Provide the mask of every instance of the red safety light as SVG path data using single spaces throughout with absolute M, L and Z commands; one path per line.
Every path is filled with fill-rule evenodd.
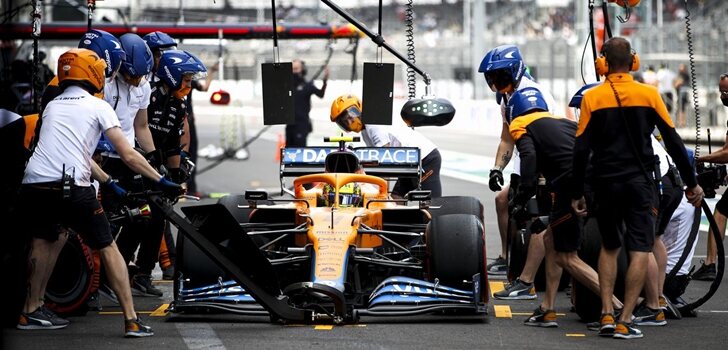
M 229 93 L 223 90 L 219 90 L 211 94 L 210 101 L 211 103 L 217 105 L 227 105 L 231 102 L 231 97 Z

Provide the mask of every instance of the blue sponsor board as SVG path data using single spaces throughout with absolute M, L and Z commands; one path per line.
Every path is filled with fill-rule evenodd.
M 391 147 L 383 148 L 363 147 L 350 150 L 359 158 L 360 162 L 378 162 L 378 165 L 419 166 L 420 161 L 420 151 L 418 148 L 404 147 Z M 310 165 L 323 165 L 328 154 L 339 149 L 334 147 L 306 147 L 304 148 L 287 148 L 283 149 L 283 165 L 290 165 L 301 164 Z

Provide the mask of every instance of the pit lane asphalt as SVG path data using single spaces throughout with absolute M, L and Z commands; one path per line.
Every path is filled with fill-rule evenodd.
M 490 299 L 489 315 L 484 319 L 425 316 L 402 318 L 363 318 L 359 324 L 338 327 L 305 325 L 282 326 L 269 323 L 266 317 L 242 317 L 226 315 L 208 316 L 150 316 L 150 312 L 164 309 L 163 305 L 171 301 L 172 283 L 156 283 L 164 292 L 163 298 L 135 297 L 135 304 L 145 321 L 154 328 L 155 337 L 141 339 L 124 339 L 122 318 L 118 307 L 104 301 L 103 313 L 91 312 L 85 316 L 69 318 L 72 324 L 65 329 L 54 331 L 23 331 L 12 329 L 3 329 L 2 349 L 9 349 L 233 349 L 298 349 L 305 348 L 338 349 L 483 349 L 497 348 L 518 349 L 532 348 L 545 349 L 593 349 L 616 348 L 682 349 L 687 347 L 705 349 L 724 349 L 728 341 L 728 296 L 725 276 L 721 287 L 713 298 L 701 308 L 698 318 L 670 320 L 666 327 L 642 327 L 646 338 L 630 341 L 604 339 L 589 331 L 570 309 L 569 297 L 561 291 L 557 298 L 557 312 L 564 315 L 558 318 L 560 327 L 556 329 L 542 329 L 523 326 L 522 322 L 538 304 L 538 300 L 530 301 L 502 301 Z M 250 159 L 243 161 L 229 161 L 197 177 L 199 186 L 203 192 L 225 192 L 240 193 L 247 188 L 278 188 L 278 166 L 274 159 L 276 143 L 272 140 L 283 131 L 283 127 L 272 127 L 267 135 L 250 146 Z M 485 185 L 442 176 L 444 195 L 474 195 L 485 204 L 486 243 L 490 258 L 497 257 L 500 248 L 493 203 L 494 195 Z M 443 150 L 492 155 L 498 139 L 492 137 L 476 137 L 441 128 L 424 130 Z M 200 147 L 219 142 L 219 120 L 198 120 Z M 705 294 L 709 282 L 693 281 L 686 294 L 689 301 Z M 513 318 L 495 317 L 494 305 L 509 305 Z M 705 235 L 701 235 L 696 251 L 697 256 L 705 256 Z M 317 136 L 332 132 L 326 125 L 315 125 Z M 210 161 L 200 160 L 200 168 Z M 498 277 L 492 277 L 490 281 L 499 282 Z M 699 257 L 692 262 L 699 266 Z M 161 278 L 158 269 L 154 277 Z M 179 206 L 196 204 L 185 202 Z M 488 170 L 492 163 L 483 165 Z

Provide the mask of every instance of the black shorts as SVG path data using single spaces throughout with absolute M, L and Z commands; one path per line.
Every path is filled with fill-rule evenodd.
M 625 248 L 629 251 L 652 252 L 655 236 L 655 225 L 657 212 L 656 205 L 656 191 L 653 183 L 649 183 L 639 177 L 623 182 L 603 182 L 595 185 L 595 199 L 598 206 L 597 219 L 602 238 L 603 247 L 610 250 L 620 248 L 623 240 Z
M 714 209 L 724 216 L 728 217 L 728 197 L 728 193 L 726 193 L 721 196 L 721 198 L 717 203 Z
M 581 246 L 582 238 L 582 225 L 581 218 L 575 215 L 571 206 L 571 197 L 565 194 L 554 193 L 549 217 L 550 219 L 549 225 L 552 231 L 554 249 L 558 252 L 574 252 Z
M 72 186 L 69 199 L 63 199 L 60 183 L 46 183 L 42 184 L 29 184 L 23 185 L 17 213 L 22 217 L 24 229 L 31 237 L 54 241 L 58 240 L 58 234 L 69 228 L 82 236 L 83 242 L 93 249 L 101 249 L 110 245 L 113 241 L 108 220 L 97 198 L 93 187 L 82 187 Z
M 674 181 L 672 176 L 670 174 L 663 176 L 662 181 L 663 186 L 659 206 L 659 210 L 657 218 L 657 226 L 656 235 L 659 236 L 663 234 L 672 217 L 673 214 L 679 205 L 681 200 L 683 200 L 683 189 L 677 186 Z

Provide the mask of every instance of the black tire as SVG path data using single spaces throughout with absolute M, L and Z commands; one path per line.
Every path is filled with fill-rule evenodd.
M 466 214 L 475 215 L 482 222 L 484 222 L 484 211 L 482 203 L 474 197 L 466 196 L 446 196 L 442 197 L 434 198 L 431 201 L 431 206 L 438 206 L 441 208 L 435 209 L 431 209 L 430 212 L 433 218 L 445 215 L 454 214 Z
M 575 311 L 584 322 L 590 322 L 598 320 L 601 314 L 601 300 L 599 296 L 574 279 L 572 281 L 572 299 Z M 601 237 L 596 218 L 589 218 L 584 225 L 584 238 L 580 249 L 578 253 L 579 257 L 587 264 L 598 271 L 598 261 L 601 248 Z M 626 251 L 622 249 L 618 257 L 617 274 L 617 278 L 615 284 L 614 294 L 622 301 L 624 296 L 625 278 L 628 264 Z
M 97 288 L 98 284 L 94 285 L 94 278 L 98 283 L 99 269 L 94 260 L 92 250 L 82 242 L 81 236 L 73 235 L 67 241 L 60 253 L 46 289 L 45 297 L 48 307 L 55 312 L 62 315 L 85 315 L 88 311 L 87 298 Z
M 469 288 L 465 281 L 471 281 L 474 275 L 480 273 L 484 282 L 484 261 L 485 251 L 483 227 L 477 216 L 466 214 L 451 214 L 434 217 L 428 226 L 425 237 L 428 255 L 429 280 L 439 279 L 441 284 L 456 288 Z
M 507 277 L 509 281 L 513 281 L 520 276 L 524 268 L 527 258 L 531 235 L 530 229 L 527 228 L 523 230 L 512 229 L 509 234 L 508 255 L 508 268 Z M 539 266 L 533 282 L 537 291 L 545 291 L 546 287 L 545 258 Z M 558 290 L 561 291 L 565 289 L 571 281 L 571 276 L 564 270 L 560 281 Z M 511 222 L 511 227 L 515 227 L 515 223 Z

